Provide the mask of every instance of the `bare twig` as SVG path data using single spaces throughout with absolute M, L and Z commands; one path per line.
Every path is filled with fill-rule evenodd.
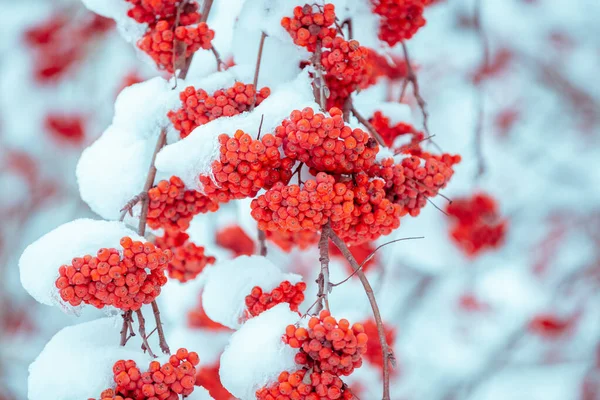
M 170 354 L 170 350 L 168 345 L 166 339 L 162 325 L 159 308 L 155 300 L 151 303 L 156 323 L 156 327 L 159 337 L 159 344 L 162 351 L 166 354 Z
M 166 129 L 162 129 L 158 138 L 154 152 L 151 159 L 150 167 L 148 172 L 146 181 L 142 192 L 147 194 L 140 200 L 142 205 L 142 211 L 141 211 L 138 229 L 138 233 L 140 236 L 144 236 L 146 228 L 146 223 L 149 206 L 149 203 L 147 195 L 149 189 L 153 186 L 157 170 L 156 171 L 155 162 L 157 154 L 162 148 L 166 142 Z
M 213 0 L 205 0 L 201 12 L 201 17 L 200 22 L 206 22 L 210 13 L 211 7 L 212 9 Z M 179 77 L 181 79 L 185 79 L 189 71 L 194 54 L 193 52 L 187 59 L 183 67 L 180 72 Z
M 120 346 L 125 346 L 126 342 L 127 342 L 130 323 L 130 322 L 132 311 L 126 311 L 126 312 L 122 314 L 123 322 L 122 328 L 120 333 L 121 335 Z
M 124 221 L 124 219 L 127 213 L 131 215 L 133 215 L 132 211 L 133 207 L 134 207 L 147 196 L 147 192 L 142 192 L 132 198 L 120 211 L 121 211 L 121 213 L 119 221 Z
M 260 139 L 261 133 L 262 128 L 264 120 L 264 114 L 262 114 L 258 130 L 257 139 L 257 140 Z
M 344 283 L 350 279 L 356 274 L 361 271 L 365 264 L 374 257 L 375 253 L 380 249 L 388 245 L 398 242 L 402 241 L 420 239 L 425 239 L 422 235 L 421 237 L 411 237 L 396 239 L 385 243 L 379 246 L 364 259 L 359 266 L 359 270 L 355 270 L 353 273 L 343 280 L 335 284 L 331 284 L 332 288 L 338 286 Z
M 214 56 L 217 63 L 217 70 L 220 71 L 226 70 L 228 69 L 227 64 L 224 63 L 220 56 L 220 54 L 217 50 L 213 44 L 211 47 L 211 50 Z
M 383 366 L 383 393 L 382 400 L 390 400 L 390 379 L 389 364 L 395 365 L 395 358 L 392 351 L 387 343 L 381 315 L 371 286 L 360 266 L 344 242 L 338 237 L 336 233 L 332 230 L 329 235 L 333 242 L 350 264 L 357 274 L 364 288 L 366 294 L 369 300 L 377 327 L 379 339 L 382 348 Z
M 350 106 L 350 111 L 351 109 L 353 115 L 357 118 L 360 123 L 365 126 L 370 133 L 373 138 L 377 141 L 379 145 L 385 147 L 385 143 L 383 139 L 371 124 L 356 110 L 355 106 L 351 103 Z
M 486 169 L 482 146 L 485 113 L 484 104 L 484 80 L 482 79 L 476 81 L 477 95 L 477 119 L 475 129 L 475 150 L 477 161 L 477 169 L 476 178 L 480 177 L 484 174 Z M 479 37 L 481 47 L 482 47 L 483 56 L 481 70 L 486 72 L 489 64 L 489 44 L 487 36 L 482 24 L 482 0 L 475 0 L 474 22 L 476 31 Z
M 346 26 L 348 29 L 348 40 L 352 40 L 353 38 L 353 29 L 352 20 L 350 19 L 348 19 L 343 22 L 342 27 Z
M 252 104 L 250 107 L 249 111 L 251 111 L 255 108 L 257 99 L 258 87 L 258 79 L 260 71 L 260 67 L 261 63 L 265 40 L 267 36 L 266 32 L 262 32 L 261 35 L 258 52 L 257 57 L 253 82 L 254 88 L 254 95 Z
M 325 111 L 326 107 L 326 90 L 328 94 L 323 75 L 323 68 L 321 62 L 321 42 L 322 41 L 318 40 L 316 46 L 316 50 L 312 58 L 312 62 L 317 76 L 313 81 L 313 87 L 315 94 L 315 99 L 318 103 L 322 111 Z
M 317 280 L 318 286 L 318 298 L 322 300 L 318 308 L 319 312 L 323 307 L 323 302 L 326 310 L 329 310 L 329 306 L 328 295 L 331 289 L 329 271 L 329 238 L 331 230 L 330 223 L 328 222 L 322 227 L 321 236 L 318 244 L 320 255 L 319 259 L 321 267 L 320 273 Z
M 413 90 L 414 95 L 421 110 L 423 118 L 423 123 L 424 129 L 428 136 L 430 135 L 428 124 L 429 115 L 426 107 L 427 107 L 426 103 L 420 94 L 420 90 L 418 80 L 411 63 L 407 47 L 404 41 L 401 42 L 405 61 L 407 68 L 407 75 L 406 80 L 412 84 Z
M 146 351 L 147 350 L 150 356 L 154 358 L 156 358 L 156 356 L 152 351 L 147 340 L 147 337 L 145 329 L 145 320 L 142 313 L 141 309 L 136 310 L 136 314 L 138 317 L 138 325 L 139 331 L 142 341 L 142 350 Z
M 266 234 L 264 230 L 258 229 L 258 251 L 261 256 L 266 256 L 267 254 L 266 239 Z

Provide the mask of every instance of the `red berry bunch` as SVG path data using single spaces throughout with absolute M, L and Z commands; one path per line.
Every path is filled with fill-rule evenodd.
M 298 311 L 298 307 L 304 300 L 304 292 L 306 289 L 306 284 L 303 282 L 299 282 L 294 285 L 287 281 L 283 281 L 279 286 L 275 288 L 269 293 L 265 293 L 259 286 L 255 286 L 252 290 L 250 294 L 245 297 L 246 313 L 248 318 L 257 316 L 263 312 L 272 308 L 281 303 L 289 303 L 291 311 Z
M 377 178 L 370 178 L 366 173 L 361 173 L 354 176 L 352 180 L 347 181 L 348 192 L 352 192 L 353 205 L 347 209 L 351 210 L 349 218 L 333 220 L 331 225 L 333 229 L 347 244 L 354 245 L 372 241 L 383 235 L 387 235 L 400 226 L 401 207 L 386 198 L 385 182 Z
M 186 348 L 181 348 L 162 365 L 157 361 L 150 362 L 148 371 L 142 373 L 134 360 L 118 360 L 113 367 L 113 375 L 114 381 L 117 385 L 113 393 L 135 400 L 178 400 L 180 395 L 187 396 L 193 392 L 196 381 L 196 367 L 199 363 L 198 353 L 189 352 Z
M 390 123 L 390 119 L 384 115 L 381 111 L 376 111 L 373 116 L 369 121 L 385 142 L 386 146 L 392 148 L 396 139 L 404 136 L 408 136 L 409 142 L 402 145 L 398 150 L 404 152 L 420 148 L 420 143 L 424 140 L 425 136 L 423 132 L 417 130 L 411 125 L 406 123 L 400 122 L 392 126 Z
M 99 400 L 135 400 L 129 397 L 124 397 L 115 393 L 114 389 L 107 389 L 102 392 L 99 398 Z M 96 399 L 91 398 L 87 400 L 94 400 Z
M 200 15 L 198 12 L 198 4 L 194 1 L 186 1 L 180 11 L 181 0 L 125 0 L 134 6 L 128 11 L 127 15 L 131 18 L 140 23 L 148 23 L 152 28 L 160 20 L 176 21 L 175 20 L 179 11 L 179 23 L 184 26 L 197 23 L 200 19 Z
M 89 255 L 72 259 L 71 265 L 64 265 L 59 268 L 59 276 L 54 285 L 59 289 L 61 298 L 73 306 L 77 306 L 83 303 L 92 305 L 97 308 L 102 308 L 106 306 L 113 306 L 122 310 L 139 310 L 143 304 L 149 304 L 160 294 L 161 288 L 167 281 L 165 270 L 173 255 L 170 251 L 157 249 L 152 243 L 135 241 L 128 237 L 123 237 L 120 242 L 123 248 L 122 255 L 116 248 L 101 248 L 95 257 Z
M 569 318 L 562 318 L 556 315 L 550 314 L 538 314 L 528 323 L 528 330 L 533 333 L 546 338 L 555 339 L 567 333 L 575 324 L 577 315 Z
M 155 27 L 151 30 L 138 41 L 137 46 L 154 60 L 159 69 L 163 69 L 171 73 L 174 73 L 174 60 L 175 56 L 186 59 L 201 48 L 207 50 L 212 47 L 211 41 L 214 37 L 214 31 L 210 29 L 206 23 L 202 22 L 195 26 L 177 26 L 165 20 L 162 20 L 156 23 Z M 181 50 L 174 51 L 176 46 L 175 42 L 183 43 L 183 54 L 175 54 L 180 52 Z
M 342 381 L 339 377 L 329 372 L 311 372 L 304 369 L 291 373 L 283 372 L 278 376 L 278 381 L 267 387 L 259 389 L 256 393 L 257 400 L 319 400 L 324 399 L 339 400 L 351 400 L 356 398 L 351 391 Z
M 323 309 L 317 317 L 312 317 L 309 321 L 307 329 L 290 324 L 286 329 L 286 333 L 283 337 L 284 342 L 293 348 L 300 349 L 295 358 L 296 363 L 325 372 L 329 372 L 335 375 L 350 375 L 354 370 L 362 365 L 362 355 L 366 353 L 368 338 L 363 326 L 359 324 L 350 325 L 348 321 L 344 319 L 337 320 L 331 316 L 329 311 Z
M 289 185 L 278 183 L 272 188 L 252 201 L 251 206 L 251 215 L 258 223 L 259 229 L 266 231 L 284 231 L 295 232 L 305 230 L 318 231 L 330 218 L 338 220 L 344 217 L 344 212 L 348 211 L 346 204 L 342 205 L 344 201 L 351 204 L 352 199 L 344 196 L 347 192 L 344 184 L 335 184 L 334 177 L 322 172 L 317 175 L 315 180 L 307 180 L 301 187 L 295 184 Z M 336 195 L 343 190 L 342 196 Z
M 251 135 L 239 130 L 232 137 L 224 133 L 218 137 L 220 145 L 220 157 L 212 163 L 212 177 L 208 175 L 200 175 L 199 180 L 202 185 L 202 189 L 209 198 L 217 203 L 225 203 L 230 200 L 254 197 L 261 188 L 269 188 L 277 183 L 286 182 L 290 180 L 293 161 L 287 158 L 282 159 L 279 150 L 282 140 L 270 134 L 266 134 L 260 139 L 253 139 Z
M 216 234 L 216 244 L 233 252 L 236 257 L 243 255 L 252 255 L 255 251 L 255 243 L 239 225 L 232 225 L 219 230 Z
M 61 115 L 52 113 L 46 116 L 44 122 L 44 127 L 50 134 L 59 139 L 66 140 L 72 143 L 77 144 L 82 142 L 85 136 L 85 118 L 81 115 Z
M 199 301 L 197 306 L 188 313 L 188 326 L 191 328 L 195 328 L 213 330 L 230 330 L 226 327 L 217 322 L 214 321 L 208 317 L 202 305 L 202 298 L 200 295 Z
M 219 205 L 208 197 L 195 190 L 186 190 L 183 181 L 179 178 L 174 176 L 167 180 L 161 181 L 155 186 L 148 191 L 149 203 L 149 208 L 147 220 L 147 225 L 154 229 L 164 228 L 167 231 L 183 231 L 187 229 L 194 216 L 201 213 L 212 212 L 217 210 Z
M 292 248 L 296 247 L 302 250 L 306 249 L 318 243 L 319 235 L 316 231 L 312 230 L 289 231 L 285 230 L 278 230 L 274 231 L 266 231 L 266 238 L 268 240 L 276 245 L 285 252 L 290 252 Z
M 325 80 L 330 92 L 328 100 L 328 107 L 343 107 L 344 102 L 350 95 L 353 92 L 359 88 L 364 88 L 368 86 L 372 72 L 373 65 L 368 62 L 369 50 L 365 47 L 360 45 L 358 41 L 354 40 L 346 41 L 341 36 L 337 36 L 331 44 L 330 48 L 323 52 L 321 56 L 321 63 L 324 68 L 326 73 Z
M 392 46 L 404 40 L 410 39 L 426 22 L 423 17 L 424 7 L 429 3 L 425 0 L 371 0 L 374 7 L 373 11 L 381 17 L 380 24 L 379 38 Z
M 370 65 L 369 70 L 371 73 L 369 79 L 369 86 L 376 83 L 380 77 L 386 77 L 393 81 L 401 80 L 406 78 L 408 74 L 408 69 L 405 60 L 392 55 L 391 54 L 391 59 L 378 53 L 372 49 L 368 49 L 368 54 L 367 63 Z M 413 68 L 417 69 L 414 65 Z
M 170 277 L 183 283 L 193 279 L 201 273 L 206 266 L 215 262 L 215 257 L 205 255 L 205 251 L 204 247 L 198 246 L 189 240 L 189 235 L 183 232 L 173 232 L 165 231 L 165 235 L 156 239 L 156 244 L 159 248 L 168 249 L 172 252 L 173 257 L 168 266 L 167 270 Z
M 180 93 L 180 99 L 182 103 L 182 107 L 178 110 L 169 112 L 168 115 L 174 126 L 180 133 L 181 138 L 185 138 L 197 127 L 222 116 L 229 117 L 248 111 L 254 102 L 258 105 L 271 94 L 269 87 L 263 87 L 260 91 L 256 91 L 253 84 L 244 84 L 240 82 L 236 82 L 232 87 L 218 90 L 211 95 L 202 89 L 196 90 L 193 86 L 188 87 Z
M 219 371 L 220 367 L 220 363 L 218 362 L 211 366 L 206 366 L 199 369 L 196 378 L 196 386 L 202 386 L 208 391 L 211 397 L 217 400 L 234 400 L 235 398 L 232 394 L 228 392 L 226 388 L 222 385 Z
M 474 256 L 487 249 L 498 248 L 502 243 L 506 235 L 507 221 L 500 217 L 497 203 L 491 196 L 481 193 L 479 193 L 470 198 L 457 199 L 447 206 L 447 213 L 454 222 L 450 232 L 452 238 L 461 249 L 469 256 Z
M 383 369 L 383 362 L 382 355 L 383 353 L 380 341 L 379 340 L 369 341 L 367 346 L 367 350 L 364 356 L 369 362 Z M 362 324 L 364 328 L 364 331 L 368 337 L 378 337 L 378 328 L 374 320 L 368 320 Z M 390 347 L 394 346 L 396 335 L 396 330 L 385 325 L 384 326 L 385 337 L 387 343 Z
M 333 4 L 326 4 L 323 6 L 306 4 L 303 6 L 298 6 L 293 9 L 293 17 L 282 17 L 281 24 L 290 35 L 296 45 L 306 47 L 308 51 L 315 52 L 317 48 L 317 42 L 320 41 L 323 47 L 329 47 L 337 32 L 334 26 L 336 21 L 335 8 Z
M 286 156 L 304 163 L 315 170 L 342 174 L 356 173 L 368 168 L 372 165 L 379 150 L 377 143 L 364 131 L 358 128 L 352 129 L 344 123 L 341 109 L 333 108 L 329 110 L 330 117 L 320 113 L 315 114 L 312 108 L 307 107 L 301 111 L 295 110 L 290 114 L 290 118 L 283 121 L 281 125 L 276 128 L 276 135 L 283 140 L 283 149 Z

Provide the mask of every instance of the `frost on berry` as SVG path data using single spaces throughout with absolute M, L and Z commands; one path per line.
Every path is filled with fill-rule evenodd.
M 329 3 L 322 6 L 314 4 L 313 5 L 307 4 L 295 7 L 293 11 L 293 16 L 289 17 L 284 17 L 281 21 L 281 25 L 290 35 L 296 45 L 306 47 L 308 51 L 313 52 L 317 49 L 317 44 L 320 40 L 322 46 L 328 47 L 336 35 L 335 21 L 336 23 L 335 6 Z
M 500 247 L 504 240 L 508 223 L 507 220 L 501 217 L 498 208 L 496 200 L 492 197 L 483 193 L 478 193 L 469 198 L 463 198 L 455 199 L 452 203 L 447 206 L 447 212 L 451 221 L 450 235 L 452 239 L 459 247 L 463 252 L 469 256 L 475 256 L 479 254 L 483 251 Z
M 299 282 L 294 285 L 288 281 L 283 281 L 275 288 L 269 292 L 263 291 L 260 286 L 253 287 L 249 295 L 245 296 L 246 312 L 246 316 L 249 318 L 257 316 L 263 312 L 274 307 L 278 304 L 284 303 L 288 303 L 291 310 L 297 312 L 299 306 L 304 300 L 304 292 L 306 289 L 306 284 L 303 282 Z
M 201 174 L 199 180 L 203 193 L 216 203 L 226 203 L 232 200 L 253 197 L 263 188 L 267 189 L 278 183 L 286 182 L 290 179 L 293 162 L 290 158 L 282 158 L 279 149 L 283 140 L 273 135 L 267 133 L 259 139 L 255 139 L 250 135 L 238 129 L 233 136 L 222 134 L 218 136 L 219 146 L 219 156 L 211 165 L 211 175 Z
M 354 370 L 362 365 L 362 355 L 367 352 L 368 337 L 362 324 L 356 324 L 352 325 L 345 319 L 336 320 L 327 310 L 322 310 L 318 317 L 312 317 L 308 323 L 308 329 L 294 325 L 287 326 L 283 340 L 291 347 L 299 350 L 295 357 L 296 363 L 317 370 L 329 372 L 335 375 L 350 375 Z
M 198 246 L 189 240 L 189 235 L 183 232 L 175 232 L 165 231 L 165 235 L 156 239 L 156 245 L 163 250 L 170 250 L 173 256 L 168 265 L 167 271 L 170 277 L 184 283 L 195 278 L 203 271 L 206 266 L 214 263 L 216 259 L 212 256 L 206 256 L 204 247 Z
M 186 190 L 185 186 L 180 178 L 174 176 L 167 180 L 160 181 L 148 191 L 149 203 L 149 208 L 147 220 L 147 225 L 154 229 L 163 228 L 168 231 L 183 231 L 187 229 L 194 216 L 203 213 L 216 211 L 219 207 L 217 203 L 201 193 L 194 190 Z
M 393 46 L 402 41 L 411 38 L 426 22 L 423 16 L 424 8 L 429 2 L 426 0 L 371 0 L 373 7 L 373 12 L 380 16 L 380 23 L 379 38 L 391 46 Z
M 97 252 L 96 256 L 86 255 L 74 258 L 71 263 L 60 266 L 55 284 L 63 301 L 75 307 L 83 303 L 92 305 L 97 308 L 112 306 L 122 310 L 139 310 L 143 304 L 149 304 L 160 294 L 161 288 L 167 281 L 165 271 L 169 262 L 173 258 L 170 250 L 160 250 L 153 244 L 148 242 L 134 241 L 129 237 L 122 237 L 121 242 L 122 251 L 112 248 L 102 248 Z
M 326 371 L 320 372 L 314 372 L 304 369 L 292 372 L 282 372 L 278 377 L 277 381 L 269 386 L 259 389 L 256 393 L 256 400 L 269 400 L 273 399 L 282 400 L 307 400 L 330 399 L 351 400 L 356 398 L 352 392 L 342 380 L 336 375 Z
M 240 82 L 236 82 L 232 87 L 216 90 L 213 94 L 208 94 L 204 89 L 196 89 L 192 86 L 188 87 L 180 93 L 180 98 L 182 105 L 178 110 L 170 111 L 168 115 L 173 125 L 180 133 L 181 138 L 185 138 L 197 127 L 205 124 L 219 117 L 230 117 L 248 111 L 254 102 L 258 106 L 270 93 L 270 88 L 264 87 L 257 91 L 252 84 L 244 84 Z
M 368 133 L 358 128 L 352 129 L 344 123 L 341 110 L 337 108 L 330 109 L 329 116 L 319 113 L 315 114 L 312 108 L 307 107 L 301 111 L 295 110 L 291 113 L 289 119 L 284 120 L 281 125 L 276 128 L 276 135 L 283 140 L 283 149 L 286 156 L 304 163 L 309 167 L 319 171 L 330 172 L 338 174 L 346 174 L 359 172 L 373 165 L 379 148 L 375 140 L 370 137 Z
M 231 225 L 218 230 L 216 234 L 216 244 L 223 248 L 227 249 L 233 252 L 236 257 L 243 255 L 252 255 L 255 251 L 255 243 L 239 225 Z

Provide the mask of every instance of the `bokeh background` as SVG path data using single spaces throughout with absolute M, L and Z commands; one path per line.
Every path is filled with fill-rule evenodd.
M 391 246 L 376 259 L 380 269 L 378 287 L 387 318 L 396 331 L 395 347 L 400 369 L 394 379 L 394 399 L 519 399 L 600 400 L 600 109 L 600 1 L 590 0 L 441 0 L 426 10 L 427 25 L 408 44 L 430 116 L 430 130 L 443 150 L 462 155 L 463 160 L 445 193 L 451 200 L 485 191 L 496 199 L 509 226 L 504 244 L 475 258 L 463 255 L 450 238 L 448 218 L 431 205 L 418 218 L 405 220 L 396 237 L 422 236 L 426 239 Z M 20 286 L 18 258 L 28 244 L 65 221 L 94 215 L 80 199 L 74 169 L 82 150 L 96 139 L 111 121 L 114 99 L 124 87 L 156 75 L 154 68 L 144 63 L 116 31 L 113 22 L 88 12 L 79 0 L 0 0 L 0 287 L 0 400 L 27 399 L 27 368 L 53 334 L 66 325 L 101 315 L 92 311 L 77 319 L 35 302 Z M 412 107 L 415 126 L 421 124 L 419 109 L 410 90 L 404 101 Z M 215 0 L 223 6 L 237 11 L 242 0 Z M 363 386 L 362 400 L 377 398 Z M 230 49 L 221 48 L 223 58 L 231 58 Z M 477 151 L 477 134 L 481 140 L 481 152 Z M 401 55 L 400 48 L 389 53 Z

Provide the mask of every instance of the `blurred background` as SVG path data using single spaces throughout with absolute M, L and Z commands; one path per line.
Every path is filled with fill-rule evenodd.
M 443 150 L 464 157 L 444 195 L 455 201 L 485 192 L 495 200 L 506 232 L 500 243 L 474 255 L 452 238 L 452 219 L 445 214 L 446 204 L 426 208 L 418 218 L 404 219 L 397 237 L 423 236 L 427 239 L 393 246 L 378 258 L 380 290 L 390 324 L 395 328 L 395 347 L 400 369 L 394 379 L 394 399 L 517 399 L 600 400 L 600 64 L 600 1 L 594 0 L 440 0 L 426 10 L 427 24 L 408 44 L 430 117 L 429 129 Z M 139 60 L 133 48 L 120 37 L 111 21 L 88 12 L 79 0 L 0 0 L 0 267 L 0 400 L 27 399 L 27 368 L 53 334 L 65 326 L 81 320 L 35 302 L 20 286 L 18 258 L 28 244 L 57 226 L 77 217 L 94 217 L 79 195 L 74 169 L 82 150 L 96 139 L 111 120 L 115 98 L 124 87 L 157 75 L 155 69 Z M 403 101 L 412 106 L 415 126 L 423 123 L 410 87 Z M 362 400 L 375 399 L 367 386 L 361 388 Z M 231 52 L 220 48 L 225 59 Z M 92 312 L 83 319 L 101 315 Z M 390 51 L 401 56 L 401 48 Z

